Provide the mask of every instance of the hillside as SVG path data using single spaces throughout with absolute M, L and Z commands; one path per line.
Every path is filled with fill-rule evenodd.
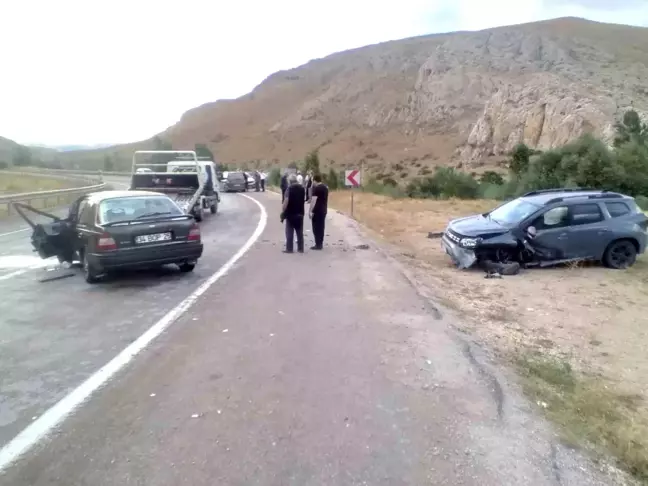
M 648 29 L 598 23 L 575 18 L 566 18 L 474 32 L 462 32 L 405 39 L 338 53 L 287 71 L 275 73 L 242 99 L 212 102 L 188 111 L 178 123 L 160 135 L 179 149 L 203 142 L 224 162 L 242 162 L 259 159 L 274 163 L 300 159 L 307 151 L 319 147 L 323 159 L 346 165 L 364 159 L 369 169 L 397 163 L 409 168 L 445 164 L 473 167 L 497 160 L 520 140 L 540 150 L 558 146 L 587 131 L 608 138 L 615 118 L 630 105 L 640 112 L 648 112 L 648 89 L 643 86 L 648 76 Z M 133 145 L 63 155 L 62 160 L 89 163 L 116 151 L 124 157 L 136 147 L 151 147 L 151 140 Z

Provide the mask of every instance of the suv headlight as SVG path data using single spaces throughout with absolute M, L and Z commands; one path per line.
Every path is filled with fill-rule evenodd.
M 468 248 L 474 248 L 481 240 L 481 238 L 462 238 L 460 242 L 461 246 Z

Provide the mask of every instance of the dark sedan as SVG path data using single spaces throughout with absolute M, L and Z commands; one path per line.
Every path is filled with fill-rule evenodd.
M 192 272 L 203 251 L 200 229 L 192 216 L 186 214 L 167 196 L 159 193 L 143 191 L 104 191 L 87 195 L 74 202 L 67 220 L 75 240 L 72 244 L 82 264 L 86 282 L 95 283 L 102 275 L 113 270 L 147 268 L 169 264 L 177 264 L 182 272 Z

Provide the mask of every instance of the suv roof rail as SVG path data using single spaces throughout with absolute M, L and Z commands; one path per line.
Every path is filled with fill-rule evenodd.
M 604 191 L 599 194 L 595 194 L 587 195 L 587 199 L 607 199 L 622 198 L 625 196 L 619 193 L 611 192 Z M 569 199 L 576 198 L 584 196 L 578 194 L 574 194 L 568 196 L 553 198 L 549 200 L 545 203 L 546 205 L 564 201 L 565 199 Z
M 521 197 L 526 197 L 534 195 L 553 193 L 562 192 L 585 192 L 594 191 L 607 192 L 607 190 L 603 190 L 594 188 L 589 188 L 571 187 L 569 188 L 560 188 L 546 189 L 534 190 L 522 195 Z

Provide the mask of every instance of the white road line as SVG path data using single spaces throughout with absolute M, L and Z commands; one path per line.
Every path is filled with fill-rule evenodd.
M 20 233 L 26 231 L 27 231 L 32 228 L 26 228 L 6 233 L 0 233 L 0 237 L 7 236 L 14 234 Z
M 23 274 L 32 269 L 30 268 L 28 269 L 24 269 L 16 271 L 3 275 L 0 276 L 0 281 L 7 280 L 12 278 Z
M 88 379 L 50 408 L 28 426 L 0 450 L 0 473 L 39 442 L 44 439 L 97 390 L 103 386 L 118 372 L 132 361 L 134 357 L 138 354 L 188 310 L 197 300 L 205 292 L 228 272 L 241 257 L 251 248 L 261 235 L 267 225 L 267 213 L 263 205 L 250 196 L 240 195 L 252 201 L 260 208 L 260 218 L 254 233 L 244 244 L 218 271 L 212 275 L 199 287 L 177 306 L 165 315 L 142 335 L 123 350 L 109 362 L 92 375 Z

